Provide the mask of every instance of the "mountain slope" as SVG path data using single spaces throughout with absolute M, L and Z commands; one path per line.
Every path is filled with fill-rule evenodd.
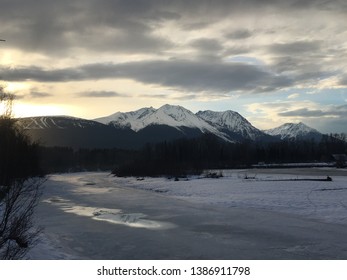
M 129 112 L 118 112 L 109 116 L 104 117 L 95 119 L 94 121 L 95 121 L 105 124 L 111 125 L 117 128 L 129 128 L 135 131 L 137 131 L 144 127 L 143 122 L 144 119 L 150 114 L 156 111 L 154 108 L 150 107 L 148 108 L 142 108 L 138 110 Z
M 200 111 L 196 114 L 180 106 L 165 105 L 157 109 L 151 107 L 140 109 L 136 111 L 123 113 L 119 112 L 107 117 L 90 120 L 64 116 L 55 116 L 35 117 L 18 119 L 18 124 L 24 128 L 33 139 L 46 146 L 64 146 L 76 148 L 139 148 L 148 143 L 153 143 L 183 138 L 192 138 L 199 137 L 206 133 L 214 135 L 220 139 L 229 142 L 241 142 L 247 140 L 259 142 L 279 141 L 284 139 L 299 140 L 311 140 L 320 141 L 322 134 L 302 123 L 295 124 L 288 123 L 274 129 L 269 130 L 265 133 L 256 128 L 237 112 L 231 111 L 219 112 L 209 111 Z
M 95 121 L 78 118 L 66 116 L 44 116 L 40 117 L 32 117 L 22 118 L 18 119 L 19 124 L 25 129 L 51 129 L 53 128 L 58 129 L 77 128 L 100 127 L 104 126 L 103 125 Z
M 63 146 L 75 148 L 133 148 L 140 147 L 141 143 L 136 136 L 136 133 L 131 130 L 118 129 L 94 121 L 64 116 L 46 116 L 44 117 L 35 117 L 18 119 L 18 124 L 24 128 L 29 136 L 34 140 L 45 146 Z
M 208 123 L 216 128 L 220 131 L 227 134 L 231 139 L 238 141 L 242 140 L 265 141 L 269 141 L 273 138 L 251 125 L 252 124 L 238 113 L 230 110 L 222 112 L 218 112 L 207 110 L 205 111 L 199 111 L 196 115 L 204 120 Z
M 296 124 L 294 123 L 286 123 L 278 127 L 271 129 L 265 131 L 265 133 L 278 138 L 282 140 L 309 140 L 313 139 L 315 141 L 320 141 L 322 137 L 322 134 L 316 130 L 308 126 L 301 122 Z
M 214 127 L 190 111 L 180 106 L 175 106 L 166 104 L 158 109 L 150 108 L 143 108 L 133 112 L 121 113 L 119 112 L 108 117 L 96 119 L 96 121 L 100 121 L 116 127 L 125 127 L 130 128 L 134 131 L 138 132 L 146 128 L 152 126 L 151 130 L 154 134 L 153 126 L 160 126 L 161 129 L 165 126 L 177 129 L 176 134 L 181 136 L 190 135 L 191 133 L 190 129 L 194 130 L 191 134 L 196 136 L 199 134 L 196 130 L 200 131 L 200 134 L 207 133 L 211 133 L 224 140 L 229 142 L 229 138 L 224 133 L 219 131 Z

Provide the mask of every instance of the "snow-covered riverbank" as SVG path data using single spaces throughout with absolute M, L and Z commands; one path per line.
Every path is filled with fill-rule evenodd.
M 177 180 L 165 178 L 118 178 L 106 173 L 80 173 L 53 175 L 46 181 L 44 196 L 37 212 L 39 222 L 44 228 L 41 242 L 27 256 L 32 259 L 69 259 L 82 258 L 139 259 L 234 258 L 269 259 L 326 258 L 347 258 L 344 254 L 347 244 L 341 234 L 347 230 L 347 176 L 347 172 L 324 169 L 312 169 L 295 172 L 295 170 L 250 170 L 231 170 L 223 171 L 223 177 L 217 179 L 198 177 Z M 334 174 L 331 181 L 317 181 L 326 178 L 326 174 Z
M 219 179 L 195 177 L 187 179 L 182 179 L 178 182 L 171 179 L 163 178 L 144 178 L 140 180 L 133 178 L 114 178 L 110 180 L 125 187 L 129 187 L 151 191 L 196 203 L 202 203 L 214 206 L 230 208 L 233 207 L 254 208 L 301 215 L 310 218 L 323 220 L 327 222 L 347 224 L 347 172 L 340 171 L 339 176 L 332 176 L 332 181 L 324 181 L 329 169 L 320 169 L 320 176 L 318 173 L 319 169 L 306 169 L 306 175 L 294 175 L 295 171 L 291 169 L 291 174 L 284 174 L 289 171 L 285 169 L 275 171 L 271 175 L 271 169 L 267 170 L 265 175 L 262 171 L 256 170 L 228 170 L 222 171 L 224 177 L 218 178 Z

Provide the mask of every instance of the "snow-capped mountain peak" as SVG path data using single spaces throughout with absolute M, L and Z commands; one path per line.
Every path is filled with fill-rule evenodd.
M 146 107 L 135 111 L 125 112 L 118 112 L 109 116 L 104 117 L 95 119 L 95 120 L 104 124 L 109 124 L 116 127 L 121 128 L 129 128 L 135 131 L 137 131 L 141 129 L 143 120 L 149 115 L 155 111 L 157 111 L 152 107 Z
M 319 140 L 322 136 L 322 134 L 316 130 L 312 128 L 301 122 L 297 123 L 286 123 L 278 127 L 271 129 L 265 131 L 267 134 L 278 137 L 283 140 L 288 139 L 310 139 Z
M 96 121 L 112 125 L 116 127 L 129 128 L 136 132 L 137 132 L 149 126 L 156 125 L 163 125 L 171 127 L 183 132 L 181 128 L 188 128 L 199 129 L 203 133 L 209 132 L 216 135 L 224 140 L 229 141 L 227 136 L 201 118 L 182 106 L 172 105 L 166 104 L 157 109 L 151 108 L 143 108 L 136 111 L 124 113 L 119 112 L 107 117 L 96 119 Z
M 256 128 L 247 120 L 238 113 L 230 110 L 222 112 L 218 112 L 208 110 L 204 111 L 200 111 L 196 114 L 198 116 L 219 130 L 229 133 L 241 135 L 243 138 L 248 139 L 255 140 L 260 137 L 263 137 L 264 135 L 260 130 Z
M 184 108 L 184 107 L 165 104 L 147 117 L 144 123 L 145 126 L 153 124 L 159 124 L 166 125 L 177 128 L 182 127 L 198 128 L 202 131 L 213 129 L 204 121 L 199 118 L 192 112 Z
M 199 111 L 196 115 L 211 123 L 220 127 L 227 128 L 233 128 L 233 129 L 237 127 L 242 126 L 245 124 L 249 124 L 249 122 L 238 113 L 230 110 L 222 112 L 217 112 L 209 110 L 205 110 L 207 111 Z
M 211 133 L 226 141 L 241 141 L 245 139 L 256 141 L 261 140 L 267 141 L 272 137 L 268 135 L 256 128 L 254 126 L 238 113 L 230 110 L 222 112 L 206 111 L 200 111 L 196 114 L 181 106 L 166 104 L 157 109 L 151 107 L 147 108 L 142 108 L 136 111 L 123 113 L 119 112 L 116 113 L 107 117 L 95 119 L 96 121 L 119 128 L 128 128 L 136 132 L 153 125 L 163 125 L 172 127 L 184 134 L 184 130 L 188 128 L 197 129 L 202 133 Z

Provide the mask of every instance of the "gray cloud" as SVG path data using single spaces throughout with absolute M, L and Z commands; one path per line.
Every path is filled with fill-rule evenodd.
M 296 55 L 297 54 L 301 55 L 304 53 L 313 53 L 319 50 L 320 50 L 322 42 L 320 41 L 308 41 L 310 42 L 304 41 L 300 41 L 296 42 L 275 44 L 269 46 L 269 51 L 276 54 Z
M 198 39 L 193 41 L 190 45 L 197 49 L 198 51 L 205 52 L 218 52 L 222 50 L 223 48 L 221 44 L 218 40 L 213 39 L 209 39 L 203 38 L 205 39 Z
M 226 38 L 235 40 L 239 40 L 248 38 L 252 36 L 253 35 L 251 31 L 247 29 L 239 29 L 227 34 L 226 37 Z
M 151 33 L 155 28 L 151 22 L 159 22 L 165 19 L 169 20 L 178 19 L 180 15 L 169 11 L 165 11 L 165 7 L 156 9 L 153 1 L 108 1 L 82 0 L 69 1 L 65 0 L 59 1 L 25 1 L 13 0 L 1 4 L 0 21 L 3 35 L 7 40 L 7 46 L 33 51 L 38 51 L 49 54 L 68 52 L 75 47 L 94 50 L 100 50 L 116 52 L 146 52 L 166 49 L 169 45 L 167 40 L 155 36 Z
M 203 21 L 197 21 L 199 22 L 195 22 L 184 24 L 182 27 L 182 29 L 187 30 L 197 30 L 207 28 L 211 23 Z
M 24 94 L 13 94 L 14 98 L 18 100 L 21 99 L 25 99 L 29 98 L 34 99 L 45 98 L 53 96 L 52 94 L 47 93 L 43 92 L 31 91 L 30 93 L 26 95 Z
M 112 91 L 88 91 L 86 92 L 81 92 L 77 94 L 77 96 L 82 97 L 92 97 L 101 98 L 118 97 L 124 97 L 125 95 Z
M 289 56 L 285 57 L 280 57 L 274 58 L 272 66 L 276 73 L 282 73 L 283 75 L 287 75 L 292 78 L 296 85 L 300 86 L 304 83 L 308 83 L 312 85 L 316 85 L 319 80 L 327 78 L 336 76 L 337 72 L 340 72 L 344 70 L 329 69 L 331 67 L 320 62 L 322 61 L 312 59 L 308 59 L 304 56 L 292 57 L 294 56 Z
M 211 94 L 198 94 L 188 93 L 184 94 L 185 93 L 176 95 L 168 94 L 142 94 L 137 97 L 139 97 L 143 98 L 158 99 L 162 99 L 166 100 L 168 99 L 182 101 L 190 100 L 194 100 L 202 98 L 211 97 Z M 221 95 L 223 94 L 214 96 L 218 98 L 227 97 L 227 95 Z
M 345 11 L 347 8 L 347 3 L 343 0 L 325 1 L 327 0 L 306 0 L 300 1 L 302 0 L 297 0 L 295 1 L 288 1 L 290 2 L 290 6 L 295 9 L 308 9 L 313 7 L 319 10 L 328 11 L 342 9 L 340 10 Z
M 181 100 L 230 95 L 230 92 L 247 93 L 269 92 L 291 87 L 316 87 L 322 79 L 338 77 L 340 86 L 347 86 L 346 62 L 347 50 L 345 46 L 347 1 L 343 0 L 213 0 L 58 0 L 2 0 L 0 8 L 1 38 L 7 41 L 0 46 L 2 50 L 20 50 L 21 57 L 29 54 L 24 60 L 15 62 L 9 67 L 0 66 L 0 77 L 6 81 L 36 81 L 41 83 L 27 98 L 46 98 L 49 90 L 43 83 L 90 81 L 105 79 L 131 79 L 149 86 L 157 85 L 174 90 L 166 95 L 157 95 L 152 98 L 168 98 Z M 284 107 L 281 116 L 296 116 L 316 121 L 321 117 L 325 120 L 335 118 L 346 120 L 344 108 L 332 107 L 315 110 L 307 108 L 291 111 Z M 110 91 L 92 91 L 75 94 L 80 97 L 100 97 L 109 98 L 123 95 Z M 231 57 L 236 55 L 252 58 L 265 63 L 256 65 L 237 63 Z M 100 57 L 114 62 L 54 67 L 54 60 L 62 59 L 56 65 L 68 65 L 71 60 L 81 64 L 97 61 Z M 30 65 L 31 53 L 41 66 L 49 58 L 51 65 L 38 67 Z
M 279 113 L 280 116 L 291 117 L 319 117 L 326 116 L 328 113 L 321 110 L 311 110 L 306 108 L 303 108 L 295 110 Z
M 48 93 L 42 92 L 33 91 L 31 92 L 30 93 L 30 97 L 33 98 L 44 98 L 53 96 L 53 95 Z
M 266 0 L 262 1 L 254 0 L 245 1 L 241 0 L 232 1 L 228 0 L 198 0 L 180 1 L 164 0 L 160 1 L 152 0 L 117 0 L 113 1 L 105 0 L 61 0 L 57 1 L 41 0 L 13 0 L 9 1 L 1 1 L 0 22 L 2 36 L 7 39 L 7 45 L 19 49 L 42 52 L 46 54 L 55 54 L 70 53 L 75 47 L 97 51 L 146 53 L 165 50 L 173 46 L 169 39 L 155 36 L 153 31 L 164 22 L 173 21 L 187 29 L 193 29 L 205 28 L 225 18 L 242 13 L 252 16 L 269 9 L 284 15 L 292 11 L 307 9 L 315 9 L 330 12 L 341 13 L 346 10 L 346 1 L 328 1 L 322 0 L 312 1 L 282 0 L 278 1 L 272 0 Z M 251 35 L 247 29 L 242 28 L 228 35 L 235 39 L 243 39 Z M 277 46 L 280 52 L 286 46 Z
M 274 74 L 254 65 L 250 65 L 238 63 L 225 63 L 217 61 L 203 61 L 171 60 L 169 61 L 146 61 L 132 62 L 120 64 L 93 64 L 85 65 L 75 68 L 69 68 L 54 70 L 48 70 L 36 67 L 9 68 L 1 69 L 4 73 L 4 78 L 9 81 L 22 81 L 33 80 L 43 82 L 58 82 L 125 78 L 129 78 L 147 84 L 155 84 L 170 88 L 170 87 L 186 91 L 193 91 L 197 92 L 210 91 L 226 92 L 242 90 L 256 92 L 270 91 L 290 86 L 292 82 L 285 77 Z
M 347 105 L 340 105 L 338 106 L 329 106 L 327 109 L 323 110 L 313 110 L 305 108 L 298 109 L 296 110 L 279 113 L 280 116 L 291 117 L 308 117 L 312 118 L 329 117 L 342 117 L 347 118 Z
M 268 54 L 272 56 L 272 67 L 276 73 L 281 73 L 292 78 L 296 85 L 301 86 L 304 84 L 316 85 L 321 80 L 331 77 L 335 77 L 344 73 L 344 69 L 342 65 L 339 64 L 339 61 L 331 61 L 337 54 L 336 52 L 332 51 L 321 41 L 301 41 L 299 42 L 294 42 L 283 44 L 274 44 L 268 47 Z M 347 54 L 340 50 L 339 55 L 342 57 Z
M 344 75 L 344 76 L 340 78 L 339 83 L 341 86 L 347 86 L 347 75 Z

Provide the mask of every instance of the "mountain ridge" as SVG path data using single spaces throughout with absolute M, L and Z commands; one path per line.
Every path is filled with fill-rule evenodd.
M 196 113 L 199 117 L 203 119 L 210 124 L 215 127 L 220 131 L 226 133 L 229 137 L 238 138 L 238 140 L 249 140 L 256 141 L 261 139 L 265 140 L 266 138 L 270 138 L 263 132 L 252 125 L 247 119 L 242 116 L 237 112 L 229 110 L 221 112 L 219 112 L 208 110 L 200 111 Z
M 244 118 L 239 114 L 230 110 L 225 112 L 201 111 L 195 114 L 181 106 L 179 106 L 166 104 L 157 109 L 151 108 L 151 112 L 142 118 L 132 119 L 133 114 L 143 109 L 125 113 L 118 113 L 102 118 L 94 119 L 97 121 L 101 121 L 105 124 L 111 124 L 120 127 L 127 127 L 137 132 L 146 127 L 152 125 L 167 125 L 180 130 L 181 127 L 188 128 L 197 128 L 203 133 L 211 133 L 228 142 L 233 142 L 248 139 L 254 141 L 261 137 L 266 138 L 265 134 L 261 131 L 253 126 Z M 213 114 L 223 114 L 223 116 L 233 114 L 234 118 L 238 120 L 237 124 L 232 124 L 225 125 L 221 124 L 221 120 L 217 121 L 216 117 L 212 119 L 206 116 Z M 130 118 L 133 121 L 129 121 Z
M 77 139 L 81 139 L 84 147 L 120 147 L 125 148 L 142 146 L 146 143 L 168 141 L 176 139 L 198 137 L 206 133 L 215 135 L 220 139 L 227 142 L 240 142 L 244 141 L 269 142 L 293 139 L 312 139 L 319 140 L 322 134 L 316 130 L 301 123 L 293 124 L 288 123 L 270 130 L 262 131 L 255 127 L 245 118 L 237 112 L 230 110 L 219 112 L 208 110 L 200 111 L 195 114 L 184 107 L 166 104 L 157 109 L 150 107 L 145 107 L 131 112 L 117 112 L 111 115 L 91 120 L 66 116 L 44 116 L 18 119 L 21 126 L 37 139 L 43 140 L 46 144 L 55 145 L 60 145 L 59 138 L 64 139 L 60 142 L 67 146 L 72 141 L 74 147 L 78 147 Z M 297 132 L 298 138 L 293 137 L 295 128 Z M 88 139 L 93 139 L 93 144 L 88 145 Z

